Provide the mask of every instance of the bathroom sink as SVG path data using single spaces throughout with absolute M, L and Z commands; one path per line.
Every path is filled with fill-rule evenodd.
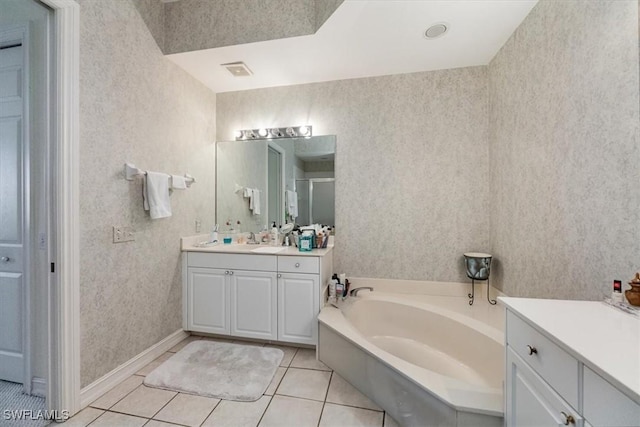
M 251 252 L 258 253 L 265 253 L 274 254 L 282 251 L 286 249 L 285 247 L 274 247 L 270 246 L 268 247 L 262 247 L 251 250 Z

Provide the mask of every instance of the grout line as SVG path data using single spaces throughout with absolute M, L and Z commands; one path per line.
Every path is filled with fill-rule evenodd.
M 148 423 L 151 420 L 148 418 L 124 413 L 120 412 L 114 411 L 105 410 L 102 414 L 88 424 L 87 423 L 87 427 L 95 422 L 102 417 L 111 412 L 112 413 L 120 414 L 133 417 L 135 418 L 139 418 L 145 420 L 147 420 L 143 425 Z
M 112 405 L 105 409 L 106 408 L 101 408 L 95 407 L 90 404 L 88 406 L 96 409 L 100 409 L 106 411 L 108 411 L 129 395 L 139 388 L 139 387 L 143 385 L 143 383 L 142 383 L 127 393 L 121 398 L 118 400 Z M 114 389 L 128 379 L 134 376 L 135 376 L 135 374 L 127 378 L 121 382 L 113 388 L 110 391 Z M 94 402 L 98 400 L 108 393 L 108 392 L 98 398 L 94 400 Z
M 255 426 L 259 427 L 260 424 L 265 415 L 269 408 L 272 401 L 275 396 L 275 392 L 274 391 L 274 395 L 270 396 L 269 397 L 269 401 L 258 422 Z
M 319 419 L 318 420 L 318 426 L 316 427 L 319 427 L 324 411 L 325 407 L 327 402 L 326 401 L 333 377 L 333 372 L 331 372 L 329 384 L 328 384 L 323 403 L 322 408 Z
M 153 419 L 160 412 L 172 401 L 180 394 L 179 392 L 175 392 L 174 396 L 170 399 L 157 411 L 149 418 Z M 164 390 L 167 391 L 169 390 Z
M 210 412 L 206 415 L 204 419 L 198 426 L 202 426 L 207 420 L 215 410 L 220 404 L 223 400 L 224 399 L 218 399 L 218 401 L 214 406 Z

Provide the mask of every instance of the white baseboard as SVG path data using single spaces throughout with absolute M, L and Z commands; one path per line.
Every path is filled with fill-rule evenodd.
M 31 394 L 35 396 L 42 397 L 46 397 L 47 387 L 46 379 L 38 377 L 33 377 L 32 379 L 31 390 Z
M 189 336 L 182 328 L 175 332 L 156 344 L 147 349 L 92 383 L 81 389 L 80 394 L 80 405 L 82 409 L 130 376 L 134 374 L 149 363 L 170 349 L 185 338 Z

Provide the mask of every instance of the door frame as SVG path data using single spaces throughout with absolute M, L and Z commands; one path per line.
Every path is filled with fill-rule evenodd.
M 38 0 L 53 10 L 53 33 L 52 90 L 54 95 L 51 105 L 52 130 L 49 157 L 49 172 L 45 183 L 50 192 L 49 203 L 50 232 L 49 237 L 49 258 L 53 267 L 48 284 L 49 358 L 47 389 L 47 407 L 52 410 L 67 411 L 73 416 L 80 408 L 80 362 L 79 255 L 79 29 L 80 6 L 74 0 Z
M 22 277 L 21 325 L 22 331 L 22 356 L 23 360 L 22 373 L 22 385 L 25 393 L 31 394 L 32 388 L 31 331 L 31 273 L 34 266 L 31 263 L 31 206 L 30 175 L 31 171 L 30 164 L 30 97 L 24 95 L 29 94 L 30 67 L 29 62 L 30 49 L 29 28 L 27 23 L 8 26 L 0 29 L 0 47 L 5 43 L 20 43 L 22 50 L 22 74 L 21 91 L 23 95 L 22 114 L 21 170 L 22 216 L 21 220 L 22 258 L 23 262 Z

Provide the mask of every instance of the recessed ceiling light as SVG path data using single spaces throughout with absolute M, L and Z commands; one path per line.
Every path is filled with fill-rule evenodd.
M 242 62 L 235 62 L 231 63 L 222 64 L 220 65 L 224 67 L 235 77 L 241 77 L 250 76 L 253 74 L 249 68 Z
M 442 23 L 437 23 L 430 26 L 424 33 L 424 37 L 428 39 L 434 39 L 440 37 L 445 34 L 448 30 L 449 29 L 449 25 L 441 22 Z

